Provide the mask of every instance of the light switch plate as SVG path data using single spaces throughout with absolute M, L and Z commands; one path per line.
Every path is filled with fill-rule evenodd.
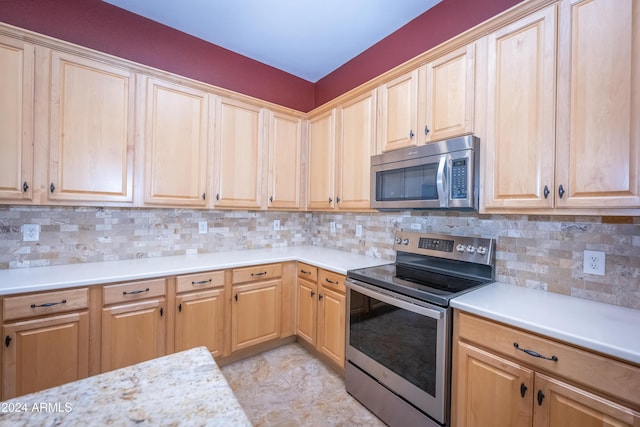
M 331 223 L 330 221 L 330 231 L 331 233 L 335 233 L 336 231 L 336 223 L 332 221 Z
M 277 220 L 277 219 L 273 221 L 273 230 L 275 231 L 279 231 L 281 226 L 280 224 L 280 220 Z
M 208 224 L 206 220 L 200 220 L 198 224 L 199 235 L 200 234 L 206 234 L 208 231 Z
M 23 241 L 39 241 L 40 225 L 38 224 L 25 224 L 23 227 Z
M 358 224 L 356 226 L 356 233 L 355 233 L 357 237 L 361 237 L 362 235 L 362 225 Z

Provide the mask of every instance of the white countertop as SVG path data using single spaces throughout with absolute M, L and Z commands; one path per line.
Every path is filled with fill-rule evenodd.
M 632 309 L 559 294 L 499 283 L 495 283 L 465 294 L 452 300 L 450 306 L 461 310 L 589 349 L 640 365 L 640 310 Z
M 91 263 L 84 263 L 54 266 L 8 269 L 0 270 L 0 295 L 67 288 L 110 283 L 223 269 L 262 264 L 292 261 L 300 261 L 341 274 L 346 274 L 347 270 L 385 264 L 393 261 L 354 254 L 349 252 L 313 246 L 296 246 L 280 248 L 244 250 L 225 252 L 189 255 Z
M 5 401 L 0 412 L 0 425 L 52 426 L 57 425 L 145 425 L 149 426 L 176 425 L 252 426 L 246 415 L 211 355 L 205 347 L 199 347 L 69 383 Z

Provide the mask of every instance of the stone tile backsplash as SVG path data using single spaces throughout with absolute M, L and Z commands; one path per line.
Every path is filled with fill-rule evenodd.
M 177 255 L 244 249 L 312 244 L 376 257 L 393 261 L 392 237 L 395 231 L 403 229 L 446 234 L 491 237 L 497 240 L 496 281 L 534 288 L 640 309 L 640 217 L 622 218 L 622 223 L 609 223 L 609 219 L 600 217 L 501 215 L 428 211 L 371 213 L 333 213 L 218 211 L 179 209 L 141 209 L 2 206 L 0 210 L 0 269 Z M 606 255 L 606 275 L 598 276 L 583 273 L 583 253 L 584 249 L 604 251 Z M 40 240 L 36 242 L 22 242 L 22 228 L 23 224 L 39 224 L 41 228 Z M 198 223 L 204 219 L 209 227 L 206 234 L 198 234 Z M 280 230 L 274 231 L 274 220 L 280 220 Z M 357 225 L 362 225 L 362 235 L 357 237 Z

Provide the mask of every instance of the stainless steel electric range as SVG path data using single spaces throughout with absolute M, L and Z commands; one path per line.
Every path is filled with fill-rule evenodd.
M 346 285 L 348 289 L 347 304 L 348 308 L 345 380 L 347 391 L 389 425 L 447 426 L 449 422 L 452 318 L 449 303 L 452 298 L 492 282 L 494 278 L 495 244 L 494 239 L 406 232 L 398 232 L 395 237 L 396 263 L 348 271 Z

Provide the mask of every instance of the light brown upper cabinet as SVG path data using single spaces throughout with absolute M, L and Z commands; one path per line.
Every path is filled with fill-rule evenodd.
M 267 189 L 268 200 L 267 207 L 277 209 L 299 209 L 301 205 L 300 201 L 301 177 L 302 120 L 296 117 L 274 112 L 269 112 L 269 120 L 268 143 L 269 149 L 268 190 Z
M 336 115 L 336 109 L 333 109 L 309 120 L 309 175 L 308 208 L 311 210 L 324 210 L 333 208 L 335 200 L 334 192 L 335 166 Z
M 472 43 L 442 56 L 427 64 L 426 69 L 426 118 L 423 132 L 427 142 L 440 140 L 473 132 L 475 61 L 475 44 Z
M 209 109 L 210 97 L 205 91 L 154 78 L 140 76 L 140 93 L 147 95 L 144 104 L 146 111 L 143 115 L 145 127 L 143 132 L 145 149 L 144 204 L 174 205 L 196 207 L 207 207 L 207 196 L 209 141 Z
M 562 0 L 560 4 L 560 29 L 559 33 L 557 145 L 555 201 L 558 208 L 640 208 L 640 3 L 636 0 L 621 0 L 613 2 L 605 0 Z
M 384 152 L 410 146 L 417 145 L 419 137 L 415 137 L 418 130 L 418 110 L 419 70 L 414 70 L 384 84 L 378 88 L 378 97 L 380 104 L 380 120 L 378 126 L 379 152 Z
M 258 106 L 225 98 L 218 97 L 216 102 L 215 151 L 214 157 L 216 161 L 214 183 L 215 207 L 228 208 L 251 208 L 256 209 L 262 207 L 262 186 L 265 166 L 268 162 L 263 162 L 264 148 L 264 110 Z
M 484 151 L 484 211 L 490 212 L 545 208 L 580 209 L 589 208 L 584 213 L 594 213 L 593 209 L 640 208 L 640 6 L 637 1 L 627 0 L 612 3 L 605 0 L 564 0 L 488 36 L 487 61 L 488 78 L 486 135 L 481 135 Z M 558 19 L 556 40 L 556 14 Z
M 33 175 L 33 130 L 34 108 L 34 46 L 16 39 L 0 36 L 0 108 L 0 200 L 28 200 L 32 199 Z
M 380 104 L 380 120 L 378 124 L 378 152 L 383 152 L 453 137 L 473 132 L 474 109 L 475 63 L 475 44 L 472 43 L 447 53 L 431 61 L 424 66 L 391 80 L 378 88 L 378 96 Z
M 340 106 L 337 112 L 340 116 L 336 152 L 336 187 L 335 192 L 336 208 L 353 210 L 370 208 L 370 157 L 375 154 L 376 92 L 369 92 Z
M 135 89 L 134 72 L 124 67 L 51 50 L 50 60 L 49 137 L 49 182 L 47 186 L 48 200 L 58 202 L 111 202 L 126 204 L 133 203 L 134 127 L 134 95 Z
M 509 207 L 527 208 L 553 207 L 553 196 L 545 197 L 546 191 L 553 191 L 554 179 L 556 51 L 555 46 L 556 7 L 552 6 L 524 18 L 491 34 L 479 42 L 479 54 L 478 62 L 483 64 L 488 75 L 478 80 L 481 85 L 486 81 L 485 131 L 480 133 L 484 180 L 483 195 L 486 208 Z
M 376 92 L 372 91 L 343 103 L 339 107 L 310 120 L 309 197 L 308 209 L 318 209 L 322 210 L 333 209 L 356 210 L 369 209 L 370 187 L 370 156 L 375 154 L 376 140 Z

